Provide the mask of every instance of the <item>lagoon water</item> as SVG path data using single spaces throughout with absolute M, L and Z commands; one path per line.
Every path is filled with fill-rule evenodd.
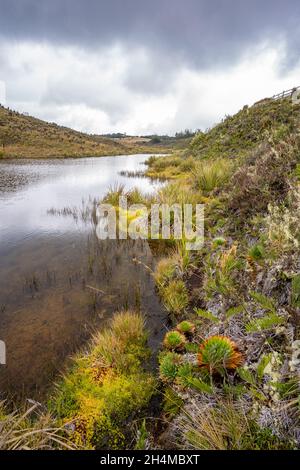
M 150 333 L 150 344 L 154 350 L 158 346 L 164 331 L 165 314 L 156 295 L 152 278 L 144 267 L 133 262 L 135 257 L 152 267 L 154 259 L 147 243 L 139 241 L 99 241 L 95 235 L 95 227 L 86 210 L 94 200 L 98 201 L 106 194 L 109 188 L 121 183 L 128 189 L 136 187 L 148 193 L 156 190 L 158 185 L 145 178 L 120 176 L 121 171 L 135 172 L 145 169 L 146 154 L 125 156 L 75 159 L 20 160 L 0 161 L 0 340 L 5 341 L 7 353 L 7 364 L 0 367 L 0 398 L 8 394 L 16 397 L 41 399 L 48 394 L 52 382 L 63 369 L 70 354 L 84 346 L 95 330 L 101 328 L 112 316 L 114 311 L 124 308 L 137 308 L 144 312 Z

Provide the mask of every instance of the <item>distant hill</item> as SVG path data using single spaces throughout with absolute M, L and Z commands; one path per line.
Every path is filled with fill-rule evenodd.
M 11 110 L 0 105 L 0 158 L 19 158 L 76 157 L 99 156 L 138 153 L 155 153 L 164 151 L 161 147 L 149 146 L 133 141 L 124 141 L 120 142 L 115 139 L 94 135 L 90 135 L 51 123 Z
M 152 134 L 153 135 L 132 136 L 121 133 L 104 134 L 102 137 L 111 138 L 120 143 L 129 145 L 133 144 L 138 145 L 154 146 L 163 147 L 171 149 L 182 149 L 188 146 L 193 138 L 199 131 L 193 132 L 189 130 L 185 130 L 184 132 L 177 132 L 175 136 Z

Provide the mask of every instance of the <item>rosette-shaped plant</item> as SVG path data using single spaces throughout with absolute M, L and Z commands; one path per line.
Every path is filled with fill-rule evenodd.
M 243 361 L 243 357 L 236 344 L 229 338 L 225 336 L 220 336 L 212 336 L 206 339 L 200 346 L 198 357 L 198 362 L 199 366 L 207 369 L 212 374 L 223 374 L 227 370 L 233 370 L 241 365 Z
M 175 380 L 180 365 L 182 360 L 182 356 L 174 352 L 169 351 L 162 353 L 162 354 L 159 359 L 159 374 L 162 381 L 166 382 Z
M 181 333 L 175 330 L 171 331 L 169 331 L 166 335 L 164 339 L 164 343 L 163 343 L 166 348 L 170 350 L 176 350 L 178 351 L 183 350 L 186 342 L 186 340 L 185 336 Z
M 184 320 L 186 321 L 183 321 L 177 325 L 177 330 L 181 333 L 186 335 L 189 336 L 193 335 L 195 331 L 195 326 L 192 322 L 188 321 Z

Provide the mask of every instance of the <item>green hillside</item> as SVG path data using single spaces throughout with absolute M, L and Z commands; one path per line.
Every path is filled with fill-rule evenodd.
M 152 159 L 149 163 L 148 176 L 159 177 L 165 178 L 166 177 L 174 178 L 182 176 L 186 171 L 188 174 L 198 160 L 209 159 L 215 160 L 219 158 L 225 158 L 236 163 L 239 162 L 261 143 L 266 142 L 271 138 L 277 141 L 289 133 L 297 131 L 299 127 L 300 118 L 299 113 L 300 105 L 293 105 L 289 99 L 278 100 L 266 99 L 250 107 L 246 106 L 236 114 L 232 116 L 227 116 L 218 124 L 205 132 L 199 132 L 182 152 L 175 153 L 173 156 L 167 159 Z
M 0 157 L 5 158 L 27 158 L 68 157 L 82 157 L 125 154 L 136 153 L 162 152 L 161 148 L 158 149 L 153 146 L 144 146 L 137 143 L 133 143 L 119 142 L 115 140 L 95 135 L 89 135 L 64 127 L 59 126 L 54 123 L 49 123 L 36 118 L 13 111 L 0 105 Z

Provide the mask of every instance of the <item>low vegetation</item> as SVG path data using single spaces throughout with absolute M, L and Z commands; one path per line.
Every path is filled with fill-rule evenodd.
M 37 403 L 31 405 L 22 410 L 8 410 L 6 403 L 2 402 L 0 405 L 0 450 L 74 450 L 78 448 L 71 441 L 66 427 L 58 427 L 55 423 L 53 416 L 43 410 L 41 405 Z
M 0 105 L 0 158 L 47 158 L 51 157 L 56 158 L 81 157 L 128 154 L 141 153 L 163 153 L 168 150 L 160 145 L 159 147 L 139 140 L 132 141 L 127 141 L 119 140 L 102 136 L 85 134 L 53 123 L 49 123 L 33 117 L 13 111 Z
M 162 390 L 160 423 L 163 422 L 163 434 L 153 433 L 150 440 L 154 448 L 169 448 L 207 450 L 263 450 L 299 448 L 299 401 L 300 345 L 299 330 L 300 296 L 300 184 L 299 180 L 300 148 L 299 126 L 300 108 L 288 99 L 266 100 L 225 119 L 211 130 L 197 133 L 186 148 L 167 157 L 150 157 L 147 175 L 153 178 L 170 180 L 152 199 L 134 190 L 128 193 L 129 201 L 147 204 L 151 202 L 205 204 L 205 243 L 200 252 L 188 252 L 185 240 L 149 241 L 149 246 L 159 258 L 154 271 L 144 266 L 154 278 L 158 294 L 169 315 L 169 328 L 164 337 L 158 357 L 158 382 L 143 366 L 147 358 L 146 338 L 142 317 L 134 312 L 124 312 L 114 317 L 111 327 L 98 334 L 89 350 L 75 358 L 73 366 L 58 385 L 48 406 L 57 428 L 67 431 L 70 445 L 92 449 L 110 449 L 130 447 L 134 441 L 130 424 L 147 406 L 158 389 Z M 143 419 L 135 446 L 140 449 L 148 445 L 149 422 Z M 112 188 L 104 200 L 116 205 L 125 188 Z
M 143 366 L 149 356 L 149 351 L 146 346 L 147 337 L 144 328 L 144 321 L 140 314 L 132 312 L 121 312 L 113 318 L 111 326 L 96 335 L 90 350 L 86 353 L 75 358 L 73 367 L 63 378 L 50 402 L 49 407 L 61 425 L 72 421 L 72 432 L 69 437 L 74 443 L 88 449 L 119 449 L 127 446 L 132 432 L 128 426 L 128 420 L 133 421 L 141 410 L 148 405 L 151 398 L 155 391 L 155 380 L 149 372 L 145 372 Z
M 297 449 L 300 444 L 298 432 L 299 424 L 299 297 L 300 189 L 298 176 L 300 148 L 298 129 L 300 120 L 300 106 L 292 104 L 288 98 L 277 101 L 266 100 L 250 108 L 246 107 L 234 116 L 228 117 L 213 129 L 196 135 L 187 149 L 165 160 L 155 157 L 148 162 L 150 176 L 177 179 L 164 187 L 162 198 L 174 204 L 181 184 L 184 188 L 184 202 L 205 202 L 205 243 L 201 253 L 178 251 L 175 256 L 172 250 L 158 262 L 154 276 L 159 293 L 170 314 L 170 320 L 186 341 L 177 341 L 178 347 L 169 347 L 168 335 L 164 342 L 165 349 L 159 354 L 159 375 L 165 391 L 164 404 L 166 428 L 160 442 L 162 448 L 171 445 L 181 449 L 229 450 L 264 449 Z M 177 282 L 184 297 L 184 302 L 178 302 Z

